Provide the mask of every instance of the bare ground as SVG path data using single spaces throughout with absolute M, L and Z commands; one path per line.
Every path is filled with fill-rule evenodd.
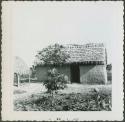
M 14 92 L 13 90 L 14 94 L 14 100 L 21 99 L 25 99 L 30 96 L 33 95 L 38 94 L 42 92 L 45 92 L 46 90 L 44 86 L 43 87 L 42 83 L 24 83 L 22 84 L 18 87 L 14 86 Z
M 23 83 L 25 84 L 21 84 L 19 87 L 15 87 L 14 85 L 14 100 L 25 99 L 26 99 L 31 96 L 34 95 L 35 95 L 46 92 L 46 90 L 42 83 Z M 67 93 L 65 94 L 74 93 L 86 93 L 84 94 L 91 92 L 93 92 L 95 88 L 100 91 L 110 92 L 111 94 L 111 85 L 91 85 L 75 84 L 68 84 L 68 87 L 63 90 L 60 90 L 59 93 Z

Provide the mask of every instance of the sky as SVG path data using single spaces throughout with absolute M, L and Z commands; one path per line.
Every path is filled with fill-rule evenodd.
M 64 44 L 75 44 L 96 43 L 104 43 L 106 47 L 108 55 L 108 63 L 112 63 L 112 60 L 113 48 L 121 35 L 121 30 L 123 22 L 123 9 L 122 2 L 103 2 L 105 1 L 99 2 L 80 2 L 82 1 L 76 2 L 37 2 L 33 1 L 35 2 L 13 2 L 10 4 L 11 12 L 11 16 L 12 38 L 14 46 L 14 55 L 21 57 L 27 64 L 30 67 L 33 63 L 38 50 L 43 50 L 41 49 L 51 44 L 57 43 Z

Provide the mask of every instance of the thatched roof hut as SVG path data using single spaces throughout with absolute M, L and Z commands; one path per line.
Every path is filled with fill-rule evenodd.
M 94 84 L 95 83 L 100 84 L 105 83 L 107 82 L 106 69 L 106 64 L 107 60 L 106 51 L 105 47 L 103 43 L 91 43 L 82 45 L 75 44 L 61 45 L 65 48 L 62 48 L 62 52 L 63 51 L 68 54 L 69 54 L 69 58 L 65 60 L 67 61 L 66 62 L 60 66 L 60 64 L 56 64 L 56 65 L 54 63 L 47 66 L 48 65 L 44 65 L 44 63 L 39 60 L 37 60 L 36 65 L 36 75 L 39 81 L 44 80 L 47 78 L 47 73 L 46 75 L 47 70 L 51 67 L 56 66 L 57 69 L 62 73 L 66 75 L 67 79 L 72 83 L 72 82 L 83 83 L 83 84 L 86 83 Z
M 16 56 L 14 62 L 14 73 L 21 74 L 19 75 L 24 75 L 29 74 L 29 68 L 25 62 L 24 63 L 23 59 L 19 58 L 21 57 Z

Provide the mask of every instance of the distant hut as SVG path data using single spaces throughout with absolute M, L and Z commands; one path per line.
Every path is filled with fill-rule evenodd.
M 46 80 L 47 78 L 47 70 L 51 67 L 56 67 L 59 72 L 64 74 L 68 82 L 73 83 L 91 84 L 106 84 L 107 82 L 106 64 L 107 61 L 106 50 L 103 43 L 88 43 L 90 44 L 80 45 L 75 44 L 63 45 L 65 48 L 65 50 L 63 50 L 71 56 L 67 59 L 66 63 L 59 65 L 61 64 L 53 65 L 45 65 L 41 63 L 40 62 L 36 63 L 36 68 L 35 66 L 36 72 L 36 76 L 38 80 L 39 81 Z
M 14 62 L 14 85 L 15 85 L 19 86 L 21 78 L 29 77 L 29 68 L 25 62 L 24 63 L 23 59 L 19 58 L 21 57 L 16 56 Z

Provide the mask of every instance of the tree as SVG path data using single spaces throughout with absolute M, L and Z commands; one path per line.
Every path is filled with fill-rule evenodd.
M 65 51 L 65 47 L 61 45 L 57 44 L 53 45 L 51 45 L 46 48 L 44 48 L 41 52 L 40 50 L 36 56 L 40 63 L 47 64 L 62 64 L 66 62 L 66 61 L 69 57 L 69 56 Z
M 44 48 L 41 52 L 40 50 L 36 56 L 39 61 L 39 63 L 50 65 L 52 65 L 53 67 L 52 69 L 48 70 L 47 75 L 47 80 L 43 81 L 43 83 L 47 89 L 49 93 L 53 93 L 53 92 L 58 90 L 60 89 L 64 89 L 66 87 L 65 83 L 66 85 L 66 81 L 64 75 L 58 72 L 56 68 L 54 68 L 54 64 L 55 65 L 59 65 L 65 63 L 66 61 L 69 57 L 70 56 L 66 53 L 65 49 L 66 48 L 61 45 L 57 44 L 53 45 L 51 45 L 46 48 Z

